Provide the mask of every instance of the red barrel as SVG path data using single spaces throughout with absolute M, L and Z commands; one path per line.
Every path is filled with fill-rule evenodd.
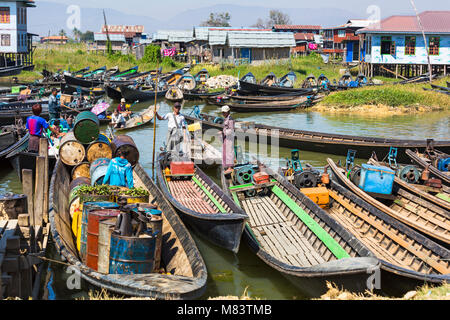
M 114 138 L 114 139 L 111 144 L 111 145 L 113 152 L 113 157 L 117 157 L 118 151 L 124 151 L 128 153 L 129 154 L 125 157 L 130 163 L 133 167 L 134 166 L 139 162 L 139 152 L 137 147 L 132 138 L 126 135 L 119 135 Z
M 109 209 L 107 210 L 101 210 L 93 211 L 89 213 L 88 223 L 87 240 L 87 254 L 86 265 L 90 268 L 96 271 L 98 270 L 98 247 L 99 229 L 99 225 L 100 221 L 117 217 L 120 213 L 120 210 Z

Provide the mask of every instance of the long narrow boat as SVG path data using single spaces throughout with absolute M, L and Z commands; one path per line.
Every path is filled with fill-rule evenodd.
M 186 100 L 200 100 L 213 98 L 221 95 L 225 93 L 225 90 L 220 91 L 216 92 L 206 92 L 202 90 L 193 90 L 195 91 L 185 92 L 183 93 L 185 101 Z
M 297 77 L 295 73 L 291 71 L 292 72 L 290 72 L 281 78 L 279 80 L 279 85 L 280 87 L 293 88 L 297 80 Z
M 98 76 L 99 74 L 103 74 L 107 71 L 107 67 L 106 66 L 102 66 L 104 67 L 101 67 L 92 71 L 82 74 L 81 77 L 85 79 Z
M 133 89 L 127 86 L 123 85 L 119 87 L 123 98 L 124 98 L 128 101 L 147 101 L 155 98 L 155 93 L 154 89 L 145 90 Z M 157 92 L 157 96 L 158 98 L 166 96 L 167 90 L 162 90 L 164 91 L 159 91 Z
M 431 175 L 437 178 L 442 180 L 442 183 L 448 187 L 450 187 L 450 174 L 449 172 L 445 173 L 441 171 L 430 163 L 427 159 L 423 157 L 419 154 L 414 152 L 411 150 L 406 150 L 406 153 L 409 158 L 415 163 L 423 168 L 428 168 L 429 171 Z M 438 146 L 435 141 L 434 146 L 438 148 L 445 154 L 450 154 L 450 150 L 446 150 L 449 148 L 445 148 Z
M 79 87 L 77 86 L 88 88 L 95 87 L 103 85 L 104 80 L 98 79 L 86 79 L 75 77 L 73 77 L 68 75 L 64 75 L 65 83 L 74 86 Z
M 260 124 L 252 124 L 252 129 L 248 130 L 240 129 L 240 122 L 236 122 L 236 132 L 243 133 L 251 137 L 258 136 L 263 142 L 265 139 L 268 144 L 272 144 L 272 134 L 280 147 L 345 156 L 347 155 L 349 149 L 356 150 L 359 158 L 368 159 L 372 156 L 374 151 L 378 154 L 388 154 L 391 147 L 398 147 L 398 161 L 406 162 L 410 161 L 404 152 L 408 149 L 414 149 L 425 150 L 427 146 L 427 141 L 390 139 L 332 134 L 291 129 L 277 127 Z M 185 115 L 185 118 L 188 123 L 201 122 L 203 131 L 210 129 L 216 129 L 222 131 L 223 126 L 217 117 L 205 114 L 200 114 L 199 117 Z M 447 153 L 450 153 L 450 141 L 435 141 L 434 146 Z
M 141 166 L 137 164 L 134 169 L 134 180 L 136 186 L 144 188 L 150 193 L 152 203 L 156 204 L 163 212 L 163 235 L 161 263 L 170 274 L 160 274 L 156 273 L 135 275 L 110 275 L 101 274 L 88 267 L 79 260 L 71 229 L 71 219 L 68 206 L 70 173 L 68 169 L 59 161 L 56 166 L 52 177 L 50 189 L 50 212 L 49 217 L 51 225 L 51 232 L 58 252 L 64 256 L 68 262 L 79 270 L 82 278 L 97 287 L 105 289 L 115 293 L 137 297 L 149 297 L 159 299 L 195 299 L 201 297 L 205 290 L 207 278 L 207 270 L 203 259 L 194 241 L 183 223 L 160 191 Z
M 134 67 L 129 69 L 121 72 L 119 72 L 109 78 L 113 81 L 116 80 L 122 80 L 127 79 L 131 77 L 136 74 L 137 74 L 139 67 L 137 66 Z
M 449 212 L 450 212 L 450 195 L 449 188 L 444 187 L 441 189 L 437 190 L 434 188 L 427 188 L 426 186 L 422 189 L 420 185 L 417 185 L 406 182 L 396 176 L 395 179 L 395 183 L 405 189 L 409 192 L 416 195 L 420 198 L 422 198 L 436 205 L 441 207 Z M 381 166 L 390 167 L 387 163 L 380 162 L 375 160 L 374 158 L 369 159 L 369 163 L 376 166 Z
M 83 95 L 90 95 L 92 94 L 97 97 L 102 96 L 107 92 L 101 87 L 90 88 L 80 87 L 70 85 L 66 84 L 62 84 L 61 87 L 61 91 L 63 94 L 67 94 L 72 95 L 79 92 L 80 90 Z
M 288 94 L 290 95 L 265 96 L 249 96 L 243 95 L 245 96 L 239 96 L 241 95 L 235 96 L 232 95 L 225 97 L 233 100 L 249 102 L 255 101 L 253 102 L 266 102 L 285 101 L 292 100 L 298 98 L 299 96 Z
M 154 115 L 155 107 L 151 106 L 138 115 L 133 116 L 132 118 L 127 121 L 126 122 L 125 127 L 121 128 L 117 128 L 116 131 L 124 131 L 134 129 L 149 124 L 154 119 Z M 160 107 L 158 104 L 155 109 L 158 111 Z
M 1 153 L 6 149 L 17 142 L 17 136 L 15 126 L 11 125 L 10 126 L 6 126 L 0 127 L 0 153 Z
M 193 230 L 213 243 L 219 246 L 236 253 L 238 252 L 244 227 L 248 216 L 220 189 L 199 167 L 195 166 L 195 173 L 192 175 L 172 176 L 165 173 L 165 168 L 171 163 L 167 153 L 163 153 L 158 156 L 158 164 L 156 173 L 159 185 L 163 194 L 172 204 L 180 214 L 182 218 Z
M 200 70 L 194 77 L 197 83 L 204 83 L 209 79 L 210 75 L 208 71 L 204 68 L 205 69 Z
M 166 99 L 173 102 L 180 102 L 184 99 L 184 95 L 182 90 L 176 86 L 170 86 L 165 95 L 165 99 Z
M 361 242 L 365 246 L 380 260 L 382 271 L 378 279 L 382 291 L 389 294 L 400 296 L 425 284 L 440 284 L 450 281 L 450 251 L 439 245 L 378 209 L 334 181 L 327 186 L 331 202 L 329 207 L 324 210 L 340 224 L 353 234 L 356 240 Z
M 7 148 L 0 151 L 0 160 L 4 160 L 7 156 L 11 154 L 17 150 L 20 152 L 27 149 L 28 148 L 29 134 L 30 133 L 26 133 L 24 136 L 19 139 L 13 144 Z
M 0 77 L 5 77 L 19 75 L 23 70 L 23 66 L 11 66 L 13 67 L 8 67 L 0 68 Z
M 278 84 L 278 80 L 276 76 L 272 71 L 271 73 L 264 78 L 260 83 L 260 85 L 271 86 L 276 86 Z
M 190 91 L 194 90 L 197 86 L 197 83 L 194 76 L 193 77 L 190 73 L 186 73 L 180 77 L 176 83 L 176 86 L 180 89 L 184 91 Z
M 120 101 L 122 98 L 122 94 L 120 90 L 120 86 L 115 88 L 110 85 L 105 85 L 105 90 L 108 97 L 116 101 Z
M 269 87 L 264 85 L 255 84 L 244 81 L 239 81 L 240 91 L 249 93 L 250 94 L 273 95 L 293 93 L 300 95 L 301 94 L 306 95 L 314 93 L 313 89 L 307 88 L 293 88 L 274 86 Z
M 327 282 L 331 282 L 353 292 L 363 292 L 367 289 L 368 279 L 379 267 L 379 263 L 372 253 L 346 230 L 332 219 L 309 199 L 298 191 L 282 177 L 268 169 L 263 169 L 272 177 L 271 183 L 262 185 L 236 185 L 222 173 L 222 182 L 224 190 L 234 198 L 235 202 L 239 204 L 249 216 L 250 220 L 246 226 L 244 236 L 252 251 L 265 263 L 282 274 L 306 296 L 317 297 L 327 291 Z
M 396 184 L 393 191 L 393 197 L 388 199 L 379 200 L 365 192 L 357 186 L 347 177 L 347 173 L 345 169 L 340 167 L 331 159 L 326 159 L 329 165 L 337 182 L 341 184 L 362 199 L 383 212 L 397 220 L 421 232 L 430 238 L 443 242 L 446 246 L 450 246 L 450 212 L 443 208 L 424 198 L 420 198 L 420 194 L 415 192 L 415 190 L 406 188 L 400 184 Z
M 264 102 L 254 103 L 227 103 L 231 110 L 237 112 L 270 112 L 289 111 L 308 106 L 311 100 L 307 97 L 302 97 L 291 100 L 275 102 L 270 102 L 262 103 Z

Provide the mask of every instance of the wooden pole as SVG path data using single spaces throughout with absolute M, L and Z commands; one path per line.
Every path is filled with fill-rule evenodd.
M 157 98 L 159 79 L 159 62 L 157 65 L 157 72 L 155 82 L 155 91 L 154 108 L 154 112 L 153 129 L 154 133 L 153 146 L 153 153 L 152 170 L 154 174 L 155 167 L 155 163 L 156 143 L 156 125 L 157 115 L 156 117 L 157 111 Z
M 429 79 L 431 85 L 432 82 L 432 71 L 431 62 L 429 54 L 429 47 L 428 47 L 426 38 L 423 26 L 421 20 L 419 16 L 418 11 L 415 5 L 414 0 L 410 0 L 411 3 L 415 11 L 418 23 L 421 29 L 424 41 L 424 44 L 426 52 L 428 63 L 429 75 Z
M 36 158 L 36 176 L 34 206 L 35 224 L 36 228 L 43 225 L 44 198 L 44 188 L 43 188 L 45 177 L 45 157 L 40 157 L 40 156 Z
M 44 157 L 45 161 L 44 162 L 44 182 L 43 189 L 44 193 L 43 198 L 43 216 L 45 223 L 48 223 L 49 199 L 49 170 L 48 149 L 48 141 L 45 137 L 40 139 L 39 150 L 39 155 L 40 157 Z
M 27 196 L 28 206 L 28 213 L 30 217 L 30 244 L 32 252 L 34 253 L 36 252 L 35 233 L 34 235 L 35 225 L 36 221 L 34 213 L 34 204 L 33 171 L 29 169 L 22 169 L 22 179 L 23 193 Z

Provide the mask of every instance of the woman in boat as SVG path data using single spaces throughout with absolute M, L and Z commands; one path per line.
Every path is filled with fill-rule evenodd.
M 225 105 L 222 109 L 222 113 L 225 120 L 223 126 L 222 136 L 223 146 L 223 161 L 222 165 L 225 172 L 226 173 L 230 172 L 234 166 L 235 158 L 234 150 L 235 132 L 235 123 L 234 119 L 230 116 L 230 107 Z
M 126 187 L 130 189 L 134 187 L 133 172 L 132 166 L 126 158 L 128 156 L 128 152 L 119 150 L 117 158 L 112 159 L 108 167 L 107 172 L 103 180 L 103 184 L 113 186 Z
M 129 117 L 131 113 L 131 112 L 127 110 L 126 104 L 126 100 L 123 98 L 122 97 L 121 102 L 117 108 L 118 113 L 119 113 L 125 118 Z
M 42 112 L 42 106 L 36 103 L 32 108 L 33 115 L 27 118 L 26 127 L 30 134 L 28 149 L 30 153 L 39 153 L 39 141 L 43 134 L 44 130 L 49 129 L 56 135 L 58 135 L 57 131 L 54 127 L 49 125 L 40 115 Z
M 164 116 L 160 116 L 157 112 L 156 115 L 159 121 L 168 121 L 168 131 L 166 144 L 168 152 L 171 152 L 174 157 L 180 157 L 180 145 L 183 140 L 183 132 L 186 128 L 186 121 L 183 115 L 180 114 L 181 104 L 177 102 L 174 105 L 172 113 L 169 113 Z
M 119 113 L 116 109 L 111 117 L 111 123 L 117 130 L 117 128 L 121 128 L 125 127 L 126 122 L 122 114 Z

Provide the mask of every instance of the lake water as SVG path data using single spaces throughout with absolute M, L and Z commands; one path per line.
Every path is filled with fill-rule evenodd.
M 386 117 L 378 117 L 344 114 L 326 114 L 314 112 L 299 111 L 297 112 L 257 114 L 235 114 L 234 119 L 239 120 L 252 121 L 274 126 L 330 133 L 404 139 L 422 139 L 433 138 L 437 140 L 450 140 L 450 111 L 423 114 Z M 208 267 L 208 285 L 204 298 L 230 295 L 239 296 L 246 292 L 249 296 L 265 299 L 301 299 L 300 292 L 276 271 L 266 265 L 250 251 L 245 242 L 242 243 L 240 251 L 237 255 L 213 246 L 196 235 L 192 234 Z M 66 284 L 67 277 L 66 266 L 56 263 L 49 263 L 49 271 L 43 281 L 43 294 L 46 299 L 71 299 L 86 297 L 87 292 L 95 289 L 83 281 L 81 290 L 68 290 Z M 139 148 L 141 155 L 140 163 L 152 176 L 153 124 L 127 133 L 132 137 Z M 14 171 L 3 164 L 0 168 L 0 194 L 7 192 L 21 193 L 21 186 Z M 301 152 L 301 159 L 317 167 L 325 167 L 328 156 L 338 161 L 346 158 L 310 152 Z M 157 121 L 156 151 L 166 142 L 167 123 Z M 281 160 L 264 156 L 260 159 L 273 168 L 277 168 Z M 202 112 L 220 115 L 219 107 L 200 105 Z M 279 154 L 280 158 L 290 158 L 290 149 L 281 148 Z M 215 170 L 206 170 L 216 182 L 220 181 L 219 172 Z M 150 102 L 140 104 L 133 107 L 137 113 L 152 104 Z M 160 102 L 162 115 L 170 111 L 171 107 L 165 102 Z M 193 110 L 195 103 L 187 103 L 183 109 L 183 113 L 188 114 Z M 51 246 L 47 257 L 58 260 L 59 256 Z M 216 141 L 213 145 L 220 147 Z

